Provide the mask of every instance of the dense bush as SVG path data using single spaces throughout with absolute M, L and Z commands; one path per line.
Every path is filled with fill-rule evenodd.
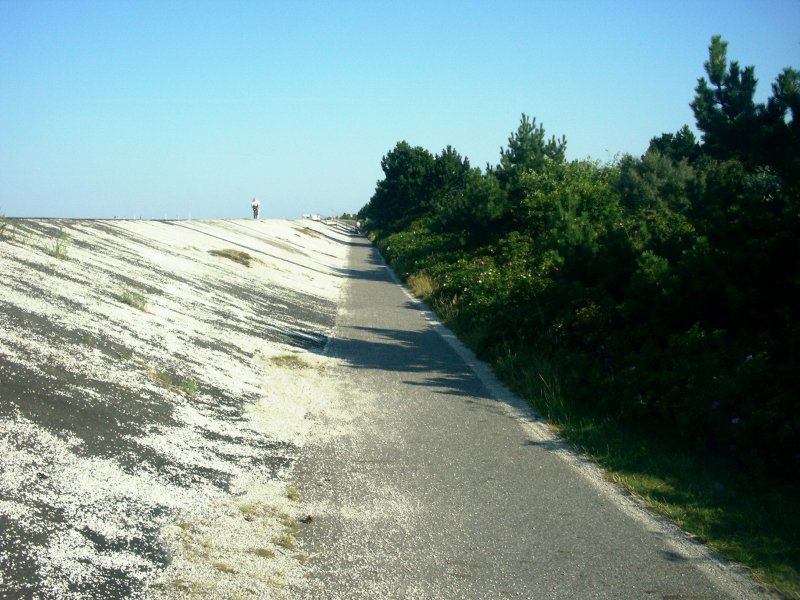
M 773 95 L 764 106 L 753 102 L 753 71 L 726 61 L 726 43 L 713 37 L 706 71 L 710 80 L 700 79 L 692 105 L 702 137 L 700 144 L 688 128 L 652 139 L 648 151 L 639 158 L 627 156 L 612 164 L 564 160 L 566 140 L 546 139 L 543 128 L 525 116 L 501 153 L 500 164 L 481 173 L 449 146 L 437 156 L 402 142 L 383 159 L 385 178 L 360 214 L 375 234 L 378 247 L 401 276 L 425 277 L 427 299 L 485 358 L 546 353 L 577 375 L 572 400 L 643 431 L 668 432 L 686 446 L 723 455 L 759 474 L 774 469 L 800 474 L 800 415 L 797 398 L 800 387 L 800 184 L 798 173 L 800 76 L 787 68 L 773 86 Z

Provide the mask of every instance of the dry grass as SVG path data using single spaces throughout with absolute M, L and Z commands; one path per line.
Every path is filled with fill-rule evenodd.
M 148 377 L 153 381 L 168 390 L 184 394 L 186 396 L 192 398 L 196 396 L 199 388 L 197 381 L 192 378 L 180 379 L 173 376 L 168 372 L 152 366 L 145 366 Z
M 297 231 L 301 233 L 312 237 L 322 238 L 325 236 L 319 232 L 313 229 L 306 227 L 305 227 L 301 229 L 297 229 Z
M 286 489 L 286 494 L 288 499 L 294 502 L 299 502 L 301 498 L 300 492 L 295 486 L 290 484 Z
M 277 536 L 272 540 L 274 544 L 290 551 L 296 549 L 297 539 L 297 535 L 301 526 L 296 519 L 286 513 L 279 515 L 278 519 L 284 528 L 282 533 Z
M 276 537 L 273 541 L 276 545 L 290 551 L 295 549 L 296 545 L 296 538 L 291 532 L 287 531 L 280 535 Z
M 250 263 L 257 259 L 242 250 L 230 249 L 212 250 L 208 251 L 210 254 L 228 259 L 245 266 L 250 267 Z
M 438 288 L 438 283 L 431 277 L 424 273 L 419 274 L 413 274 L 409 275 L 407 282 L 414 295 L 425 300 L 431 297 L 435 293 Z
M 231 574 L 236 573 L 236 568 L 229 563 L 222 561 L 215 561 L 212 566 L 217 570 L 221 572 Z
M 246 517 L 260 516 L 264 514 L 264 505 L 258 502 L 247 502 L 239 505 L 239 511 Z
M 290 369 L 304 369 L 312 367 L 309 363 L 297 355 L 293 354 L 283 354 L 268 358 L 272 363 L 277 366 Z

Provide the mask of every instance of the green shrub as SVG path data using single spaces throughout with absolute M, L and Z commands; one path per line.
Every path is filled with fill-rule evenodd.
M 740 471 L 739 490 L 779 487 L 796 500 L 800 471 L 800 260 L 800 189 L 797 124 L 786 100 L 800 79 L 799 72 L 787 68 L 772 88 L 776 95 L 764 106 L 755 104 L 744 79 L 709 72 L 713 86 L 700 82 L 693 108 L 704 137 L 699 145 L 688 128 L 654 139 L 643 158 L 625 157 L 613 164 L 564 160 L 565 141 L 545 140 L 543 129 L 525 117 L 501 154 L 500 164 L 480 173 L 450 147 L 435 157 L 405 143 L 384 160 L 385 177 L 363 213 L 372 219 L 370 237 L 397 274 L 406 279 L 480 356 L 492 361 L 504 378 L 556 420 L 577 420 L 564 428 L 572 439 L 593 451 L 602 447 L 602 436 L 655 442 L 642 444 L 642 454 L 680 447 L 687 463 L 714 462 L 716 472 Z M 774 528 L 771 534 L 793 557 L 780 565 L 788 581 L 797 580 L 797 539 Z M 713 62 L 727 69 L 724 41 L 714 38 L 710 50 Z M 754 533 L 737 555 L 763 556 Z M 640 451 L 632 448 L 628 456 L 608 464 L 643 464 L 659 460 L 627 460 Z M 717 519 L 714 526 L 729 532 L 715 537 L 738 536 Z M 670 508 L 672 515 L 692 512 L 692 507 Z M 713 502 L 731 512 L 732 502 Z M 623 441 L 614 452 L 626 455 Z

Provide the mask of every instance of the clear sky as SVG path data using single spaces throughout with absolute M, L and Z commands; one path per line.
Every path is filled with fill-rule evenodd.
M 729 58 L 756 67 L 761 101 L 784 66 L 800 67 L 800 0 L 468 1 L 186 1 L 102 0 L 92 1 L 0 0 L 0 213 L 6 216 L 192 218 L 247 217 L 251 197 L 258 196 L 265 217 L 294 218 L 306 213 L 335 214 L 356 211 L 369 200 L 381 175 L 380 160 L 400 139 L 437 153 L 450 144 L 477 167 L 499 162 L 499 153 L 524 112 L 543 124 L 548 135 L 567 136 L 568 158 L 608 160 L 621 153 L 642 154 L 651 137 L 695 123 L 689 106 L 714 33 L 729 41 Z

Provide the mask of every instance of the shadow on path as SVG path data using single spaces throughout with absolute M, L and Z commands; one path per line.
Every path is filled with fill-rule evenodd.
M 370 327 L 356 326 L 340 330 L 340 336 L 332 340 L 331 353 L 343 360 L 353 369 L 372 370 L 409 374 L 403 383 L 429 389 L 433 392 L 465 398 L 495 400 L 481 381 L 455 352 L 448 346 L 437 332 L 431 328 L 420 331 L 396 330 Z

